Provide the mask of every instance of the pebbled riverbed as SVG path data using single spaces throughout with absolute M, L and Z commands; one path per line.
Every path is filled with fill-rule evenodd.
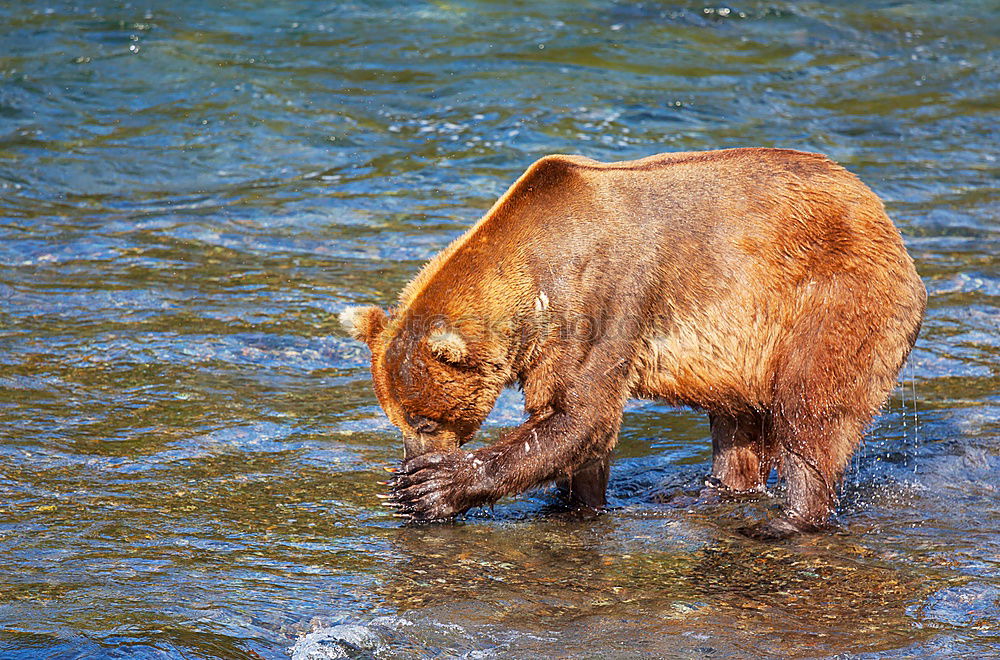
M 34 658 L 661 657 L 1000 655 L 1000 234 L 998 188 L 1000 8 L 995 1 L 666 3 L 662 2 L 130 2 L 0 2 L 0 658 Z M 578 153 L 603 160 L 631 159 L 659 152 L 751 145 L 823 151 L 856 173 L 886 200 L 931 294 L 925 327 L 895 395 L 850 467 L 838 516 L 841 532 L 777 544 L 750 542 L 733 530 L 777 507 L 781 494 L 754 504 L 698 501 L 698 485 L 711 460 L 704 416 L 647 402 L 629 405 L 612 474 L 610 514 L 583 521 L 565 517 L 545 490 L 477 512 L 455 525 L 403 528 L 378 506 L 376 482 L 401 455 L 399 438 L 382 415 L 369 385 L 366 348 L 344 336 L 334 317 L 347 304 L 388 304 L 423 262 L 471 224 L 530 162 L 546 153 Z M 522 419 L 518 394 L 507 393 L 486 426 L 486 439 Z

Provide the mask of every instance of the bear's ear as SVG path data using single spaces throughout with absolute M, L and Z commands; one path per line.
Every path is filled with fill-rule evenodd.
M 448 329 L 435 329 L 427 337 L 427 343 L 432 355 L 443 362 L 457 366 L 465 364 L 469 355 L 469 350 L 466 341 L 458 332 Z
M 375 338 L 384 329 L 386 321 L 386 315 L 383 310 L 375 306 L 348 308 L 340 313 L 339 318 L 342 325 L 351 337 L 363 341 L 370 346 Z

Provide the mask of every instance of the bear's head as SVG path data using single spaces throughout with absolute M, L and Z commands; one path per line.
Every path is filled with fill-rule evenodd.
M 497 344 L 489 340 L 483 323 L 474 319 L 422 314 L 409 310 L 388 316 L 379 307 L 348 308 L 339 317 L 350 336 L 365 342 L 371 350 L 371 370 L 375 393 L 389 420 L 403 432 L 406 460 L 431 451 L 452 451 L 471 439 L 489 413 L 508 379 L 502 359 L 496 357 Z

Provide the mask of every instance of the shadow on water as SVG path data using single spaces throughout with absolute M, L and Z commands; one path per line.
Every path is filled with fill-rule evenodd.
M 71 2 L 0 4 L 0 657 L 326 658 L 335 657 L 887 657 L 1000 655 L 1000 234 L 997 227 L 998 19 L 995 2 L 744 2 L 740 6 L 649 2 L 494 2 L 337 3 Z M 699 494 L 712 455 L 704 416 L 646 402 L 629 404 L 613 468 L 609 513 L 575 520 L 543 489 L 446 525 L 407 528 L 385 514 L 374 497 L 383 467 L 399 460 L 399 440 L 371 394 L 364 348 L 344 336 L 334 317 L 346 304 L 389 304 L 419 266 L 470 225 L 532 160 L 551 152 L 621 161 L 661 151 L 776 145 L 829 153 L 877 190 L 901 229 L 930 295 L 925 327 L 896 392 L 845 479 L 836 533 L 770 545 L 748 541 L 734 530 L 780 506 L 781 489 L 757 502 L 717 502 Z M 519 396 L 506 392 L 483 432 L 487 441 L 522 418 Z

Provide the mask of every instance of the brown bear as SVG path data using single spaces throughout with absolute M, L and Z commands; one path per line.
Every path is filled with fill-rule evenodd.
M 562 483 L 574 504 L 602 507 L 610 463 L 627 399 L 653 398 L 708 411 L 714 455 L 708 485 L 730 495 L 761 492 L 773 468 L 788 485 L 784 513 L 753 530 L 754 535 L 771 538 L 824 528 L 834 507 L 839 480 L 865 429 L 888 396 L 921 326 L 927 291 L 879 198 L 853 175 L 822 155 L 782 149 L 745 148 L 704 152 L 667 153 L 629 162 L 603 163 L 577 156 L 551 155 L 536 161 L 472 228 L 432 259 L 405 289 L 390 316 L 376 307 L 347 309 L 340 318 L 352 336 L 369 345 L 374 388 L 383 410 L 404 435 L 404 464 L 392 480 L 388 504 L 417 521 L 440 520 L 553 480 Z M 504 388 L 515 383 L 523 389 L 528 420 L 491 445 L 469 452 L 459 448 L 475 434 Z

